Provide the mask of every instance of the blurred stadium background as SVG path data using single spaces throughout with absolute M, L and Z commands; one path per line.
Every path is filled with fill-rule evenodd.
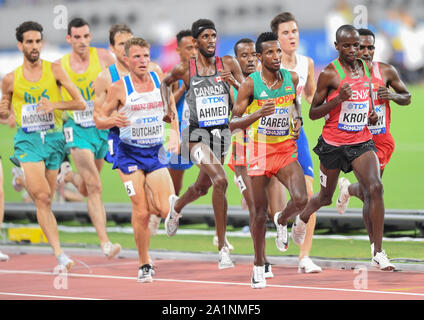
M 395 65 L 413 94 L 413 105 L 405 111 L 393 111 L 393 134 L 398 145 L 384 178 L 386 208 L 398 213 L 405 209 L 416 215 L 424 216 L 423 188 L 420 182 L 423 178 L 421 166 L 424 149 L 423 137 L 424 131 L 419 118 L 424 115 L 421 105 L 424 101 L 423 87 L 424 75 L 424 0 L 322 0 L 318 2 L 307 0 L 290 1 L 286 0 L 238 0 L 234 1 L 220 0 L 210 1 L 200 0 L 86 0 L 0 0 L 0 26 L 2 33 L 0 40 L 0 78 L 22 63 L 22 56 L 16 47 L 15 29 L 22 21 L 33 20 L 43 24 L 45 43 L 40 57 L 52 62 L 70 51 L 70 47 L 65 41 L 67 21 L 75 17 L 82 17 L 89 22 L 93 37 L 92 46 L 107 48 L 110 24 L 125 23 L 132 28 L 134 35 L 143 37 L 151 43 L 151 56 L 166 72 L 179 61 L 175 51 L 176 44 L 175 36 L 178 31 L 191 28 L 192 22 L 200 18 L 210 18 L 216 23 L 218 34 L 217 55 L 233 55 L 233 44 L 242 37 L 250 37 L 255 40 L 258 34 L 270 29 L 269 23 L 276 14 L 286 11 L 292 12 L 298 21 L 300 32 L 299 52 L 314 59 L 317 76 L 324 66 L 337 56 L 333 43 L 335 31 L 340 25 L 348 23 L 370 28 L 377 35 L 375 59 Z M 20 202 L 22 198 L 10 185 L 12 164 L 7 159 L 13 152 L 13 133 L 5 126 L 0 126 L 0 140 L 5 178 L 5 202 Z M 105 165 L 102 174 L 105 203 L 128 202 L 124 189 L 118 191 L 116 187 L 120 182 L 118 176 Z M 311 122 L 306 118 L 310 148 L 314 145 L 322 127 L 322 121 Z M 241 195 L 231 182 L 228 190 L 230 206 L 240 207 Z M 198 173 L 194 167 L 185 177 L 183 191 L 191 183 Z M 352 199 L 351 207 L 357 209 L 356 221 L 362 224 L 359 209 L 363 206 L 358 200 Z M 195 203 L 208 206 L 210 211 L 210 196 L 206 196 Z M 317 158 L 313 153 L 315 176 L 319 173 Z M 407 225 L 414 227 L 418 224 L 412 219 Z M 422 234 L 424 223 L 419 221 L 418 226 Z M 315 181 L 315 190 L 319 189 L 319 182 Z M 310 106 L 306 105 L 304 109 L 305 115 Z M 403 130 L 406 122 L 409 130 Z M 9 212 L 13 212 L 13 208 L 9 207 Z

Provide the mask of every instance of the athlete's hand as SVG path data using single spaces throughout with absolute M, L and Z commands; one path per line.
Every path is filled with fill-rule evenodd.
M 273 100 L 267 100 L 262 106 L 261 110 L 260 108 L 260 113 L 261 117 L 273 115 L 275 112 L 275 104 Z
M 118 127 L 119 128 L 126 127 L 130 126 L 131 123 L 130 122 L 128 119 L 128 117 L 124 115 L 117 112 L 116 112 L 112 114 L 111 117 L 113 120 L 114 126 Z
M 232 73 L 230 70 L 221 69 L 217 71 L 220 72 L 221 76 L 221 80 L 226 82 L 232 86 L 238 87 L 237 86 L 238 82 L 237 82 Z
M 166 114 L 164 115 L 163 120 L 165 122 L 170 123 L 173 121 L 175 117 L 175 113 L 171 110 Z
M 10 101 L 5 99 L 2 99 L 0 102 L 0 118 L 5 119 L 7 119 L 9 117 L 10 113 L 9 104 L 10 106 Z
M 378 116 L 375 110 L 373 109 L 372 109 L 368 119 L 368 124 L 371 125 L 375 125 L 378 121 Z
M 292 127 L 292 131 L 290 135 L 291 135 L 293 140 L 297 140 L 299 138 L 301 126 L 301 120 L 298 118 L 294 119 L 293 118 Z
M 352 93 L 352 89 L 350 85 L 348 83 L 344 83 L 340 88 L 339 95 L 339 100 L 342 102 L 347 100 L 351 97 Z
M 41 98 L 37 106 L 37 112 L 38 112 L 42 114 L 46 114 L 51 112 L 54 110 L 54 106 L 53 105 L 49 100 L 45 98 Z
M 382 100 L 391 100 L 392 95 L 388 88 L 383 86 L 380 86 L 378 89 L 377 94 L 378 98 Z

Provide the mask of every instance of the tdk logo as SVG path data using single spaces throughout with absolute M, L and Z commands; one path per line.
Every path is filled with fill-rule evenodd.
M 144 124 L 148 123 L 157 122 L 159 121 L 159 117 L 157 116 L 152 116 L 154 117 L 149 117 L 138 119 L 136 121 L 137 124 Z
M 202 99 L 202 102 L 203 104 L 214 103 L 224 102 L 224 97 L 222 96 L 220 97 L 207 97 Z
M 349 103 L 347 106 L 348 109 L 351 110 L 359 110 L 363 109 L 368 108 L 368 104 L 364 103 Z

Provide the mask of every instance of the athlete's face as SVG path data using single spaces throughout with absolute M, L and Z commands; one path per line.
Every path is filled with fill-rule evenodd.
M 78 54 L 84 54 L 88 51 L 90 43 L 92 39 L 92 36 L 88 25 L 84 25 L 84 26 L 78 28 L 74 27 L 72 27 L 70 32 L 71 34 L 66 36 L 66 38 L 67 42 L 71 44 L 72 47 L 74 52 Z
M 360 40 L 358 56 L 364 60 L 372 62 L 371 61 L 373 60 L 375 49 L 375 41 L 373 37 L 369 35 L 363 35 L 365 36 L 360 35 Z
M 347 62 L 351 62 L 355 61 L 358 57 L 359 43 L 359 33 L 355 31 L 351 31 L 353 32 L 345 32 L 342 34 L 337 42 L 335 42 L 336 49 L 339 53 L 339 57 L 343 60 Z
M 207 29 L 202 32 L 201 32 L 197 38 L 197 42 L 199 51 L 202 55 L 209 58 L 214 56 L 215 55 L 216 45 L 216 31 L 212 29 Z
M 111 50 L 115 55 L 117 59 L 121 62 L 124 62 L 125 50 L 125 42 L 134 36 L 130 33 L 126 32 L 119 32 L 115 34 L 114 39 L 114 46 L 110 45 Z
M 258 59 L 256 54 L 255 45 L 253 42 L 251 43 L 241 43 L 237 45 L 237 52 L 236 59 L 238 62 L 244 75 L 247 76 L 252 73 L 256 71 L 257 67 Z
M 147 73 L 150 61 L 150 49 L 147 47 L 141 47 L 137 45 L 132 45 L 129 49 L 127 61 L 128 61 L 129 70 L 133 72 L 137 75 L 139 76 L 143 75 Z
M 196 44 L 192 36 L 186 36 L 181 39 L 179 44 L 177 48 L 177 52 L 180 57 L 181 62 L 187 62 L 189 59 L 194 58 L 197 56 L 197 49 Z
M 23 33 L 23 40 L 22 42 L 18 42 L 18 49 L 23 53 L 25 58 L 29 61 L 33 63 L 39 60 L 40 56 L 40 53 L 42 45 L 42 36 L 40 32 L 38 31 L 28 31 Z
M 297 23 L 294 21 L 290 21 L 288 22 L 280 23 L 278 27 L 278 37 L 282 50 L 287 53 L 291 53 L 297 50 L 298 49 L 299 41 L 299 36 Z
M 267 41 L 262 43 L 262 53 L 258 55 L 258 59 L 259 58 L 263 67 L 266 68 L 271 71 L 276 71 L 280 69 L 282 53 L 282 50 L 279 41 L 275 40 L 276 41 Z

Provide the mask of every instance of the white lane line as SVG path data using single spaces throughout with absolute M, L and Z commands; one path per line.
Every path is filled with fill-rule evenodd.
M 81 297 L 61 296 L 46 295 L 34 294 L 19 293 L 5 292 L 0 292 L 0 295 L 9 296 L 27 297 L 38 298 L 47 298 L 60 299 L 79 300 L 105 300 L 103 299 L 98 299 Z
M 297 286 L 267 284 L 267 287 L 279 288 L 300 289 L 312 290 L 331 291 L 363 293 L 367 293 L 384 294 L 392 295 L 415 296 L 424 297 L 424 293 L 399 292 L 358 289 L 337 288 L 319 287 Z M 200 284 L 232 285 L 241 286 L 250 286 L 250 283 L 229 282 L 215 281 L 193 280 L 167 279 L 154 278 L 154 281 L 163 282 L 189 283 Z M 129 280 L 136 281 L 137 277 L 115 276 L 107 275 L 81 274 L 71 273 L 66 274 L 70 277 L 91 278 L 108 279 Z M 57 276 L 58 275 L 51 272 L 28 271 L 22 270 L 0 270 L 0 273 L 11 274 L 20 274 Z

